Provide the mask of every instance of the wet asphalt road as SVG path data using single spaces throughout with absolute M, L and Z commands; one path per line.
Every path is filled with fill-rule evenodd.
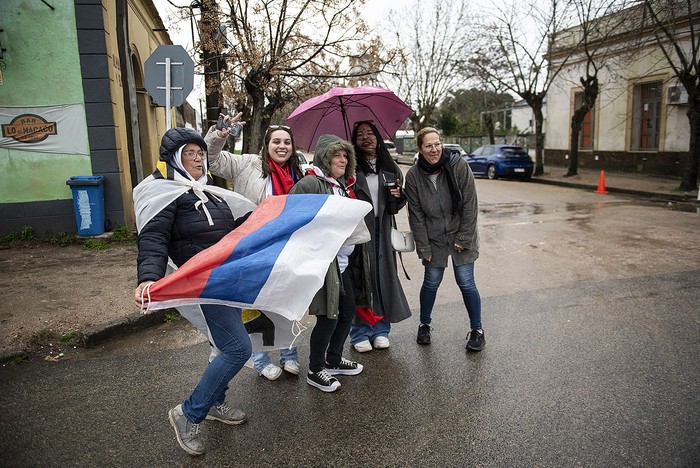
M 698 466 L 700 460 L 700 269 L 696 253 L 687 251 L 697 219 L 646 208 L 642 210 L 615 197 L 588 203 L 588 194 L 564 210 L 552 201 L 561 189 L 542 188 L 542 200 L 533 205 L 504 202 L 503 189 L 524 187 L 492 184 L 482 195 L 482 244 L 488 239 L 476 268 L 482 296 L 487 345 L 483 353 L 465 353 L 466 313 L 447 274 L 433 316 L 433 344 L 425 348 L 415 343 L 417 316 L 393 327 L 391 349 L 362 354 L 347 352 L 366 366 L 361 376 L 341 376 L 342 391 L 325 395 L 298 378 L 286 375 L 271 383 L 244 369 L 231 383 L 230 402 L 246 411 L 250 421 L 239 427 L 206 422 L 207 454 L 195 459 L 179 449 L 165 413 L 194 387 L 208 356 L 208 347 L 185 322 L 167 324 L 118 342 L 113 348 L 85 354 L 85 358 L 0 367 L 0 449 L 2 466 L 619 466 Z M 421 276 L 414 261 L 409 259 L 409 273 L 416 274 L 407 291 L 413 308 Z M 663 242 L 662 226 L 673 223 L 676 250 Z M 640 218 L 652 226 L 645 230 L 624 217 Z M 308 353 L 308 343 L 299 346 L 303 362 Z M 495 287 L 498 277 L 507 278 L 507 286 Z M 527 277 L 527 272 L 547 281 L 543 284 Z M 571 264 L 587 265 L 572 272 Z M 631 232 L 615 229 L 624 223 Z M 630 250 L 618 259 L 613 253 Z
M 207 454 L 195 461 L 178 448 L 164 413 L 194 386 L 209 350 L 205 343 L 153 353 L 8 367 L 1 370 L 0 397 L 3 465 L 10 466 L 599 466 L 696 466 L 700 456 L 700 420 L 698 306 L 699 271 L 688 272 L 548 289 L 484 300 L 491 324 L 486 350 L 477 354 L 465 353 L 460 303 L 447 304 L 436 309 L 432 345 L 422 348 L 414 342 L 414 326 L 396 325 L 391 349 L 361 355 L 367 370 L 357 377 L 340 377 L 343 387 L 337 394 L 323 394 L 299 379 L 285 375 L 280 382 L 268 382 L 245 370 L 234 379 L 235 396 L 232 400 L 249 414 L 249 423 L 239 427 L 207 422 Z M 305 344 L 300 350 L 302 357 L 309 352 Z

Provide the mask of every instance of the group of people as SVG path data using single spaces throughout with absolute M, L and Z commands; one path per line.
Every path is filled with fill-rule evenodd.
M 431 344 L 431 313 L 449 257 L 470 318 L 466 349 L 480 352 L 485 342 L 481 322 L 480 297 L 474 279 L 474 263 L 478 256 L 477 199 L 473 176 L 466 162 L 443 151 L 438 130 L 426 127 L 415 135 L 420 157 L 405 176 L 390 155 L 376 126 L 370 121 L 355 122 L 350 142 L 331 134 L 321 135 L 316 142 L 312 168 L 303 174 L 296 155 L 297 147 L 290 127 L 273 125 L 266 130 L 261 154 L 235 154 L 221 150 L 229 137 L 227 129 L 210 128 L 204 139 L 192 129 L 176 128 L 168 130 L 161 141 L 160 160 L 164 164 L 134 190 L 135 204 L 146 183 L 174 194 L 145 219 L 139 222 L 136 305 L 143 308 L 148 285 L 165 276 L 168 258 L 178 267 L 199 252 L 211 246 L 246 220 L 249 213 L 238 214 L 220 188 L 208 184 L 207 172 L 232 181 L 233 190 L 257 205 L 270 196 L 310 193 L 349 197 L 370 203 L 373 208 L 363 219 L 371 237 L 366 243 L 341 247 L 328 269 L 321 289 L 315 295 L 308 310 L 317 320 L 310 335 L 307 383 L 324 392 L 333 392 L 341 387 L 337 375 L 358 375 L 364 366 L 342 356 L 348 335 L 353 349 L 360 353 L 389 348 L 392 324 L 409 318 L 411 312 L 398 275 L 396 257 L 391 241 L 392 218 L 406 205 L 418 255 L 426 269 L 420 293 L 420 321 L 416 342 L 422 345 Z M 201 311 L 212 346 L 216 348 L 198 384 L 188 398 L 167 413 L 181 447 L 192 456 L 205 453 L 200 428 L 205 419 L 241 425 L 247 416 L 224 401 L 228 384 L 252 355 L 255 370 L 263 377 L 275 381 L 284 371 L 297 376 L 301 370 L 297 348 L 281 349 L 278 367 L 267 352 L 253 352 L 239 309 L 220 305 L 201 305 Z M 240 115 L 223 117 L 227 123 L 240 121 Z

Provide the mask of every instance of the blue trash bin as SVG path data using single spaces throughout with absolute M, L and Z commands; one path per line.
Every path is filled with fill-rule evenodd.
M 96 176 L 71 176 L 66 184 L 70 186 L 72 190 L 74 210 L 76 218 L 77 229 L 80 236 L 94 236 L 99 235 L 105 232 L 104 189 L 104 177 L 100 175 Z

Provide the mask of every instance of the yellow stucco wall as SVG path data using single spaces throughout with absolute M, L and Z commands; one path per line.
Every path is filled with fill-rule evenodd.
M 150 106 L 150 98 L 139 89 L 143 84 L 143 64 L 150 55 L 160 44 L 172 44 L 166 31 L 153 31 L 163 28 L 163 24 L 150 0 L 134 0 L 128 2 L 128 38 L 136 80 L 137 95 L 141 102 L 139 109 L 139 119 L 140 137 L 136 144 L 140 144 L 143 175 L 147 176 L 154 170 L 158 157 L 160 139 L 165 130 L 165 108 Z M 139 181 L 132 181 L 127 138 L 127 124 L 131 124 L 126 114 L 123 87 L 128 81 L 122 75 L 122 66 L 119 56 L 117 36 L 117 17 L 115 0 L 103 0 L 104 20 L 106 31 L 106 46 L 109 59 L 109 74 L 118 162 L 121 182 L 125 221 L 127 225 L 136 225 L 133 210 L 132 187 Z

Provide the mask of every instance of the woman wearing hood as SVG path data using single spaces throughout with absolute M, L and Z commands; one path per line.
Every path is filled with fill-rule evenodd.
M 415 239 L 417 253 L 424 266 L 424 278 L 420 293 L 420 323 L 417 335 L 417 343 L 427 345 L 431 343 L 432 308 L 449 259 L 451 260 L 457 284 L 461 291 L 470 322 L 466 348 L 470 351 L 481 351 L 485 343 L 481 320 L 481 298 L 474 279 L 474 264 L 479 255 L 479 240 L 477 224 L 478 206 L 474 177 L 467 163 L 458 155 L 451 155 L 449 151 L 443 148 L 438 131 L 434 128 L 426 127 L 416 133 L 416 143 L 419 153 L 417 164 L 410 168 L 406 177 L 406 193 L 409 205 L 409 223 Z
M 264 144 L 260 154 L 235 154 L 222 150 L 229 135 L 227 128 L 219 130 L 213 125 L 204 138 L 210 150 L 208 158 L 212 174 L 225 178 L 232 181 L 234 191 L 244 196 L 257 205 L 270 196 L 285 195 L 303 175 L 296 153 L 297 149 L 291 129 L 285 126 L 273 125 L 268 128 L 264 136 Z M 300 372 L 297 347 L 280 349 L 280 366 L 274 365 L 267 351 L 253 352 L 252 356 L 254 367 L 259 375 L 271 380 L 277 380 L 281 375 L 283 370 L 296 376 Z M 240 113 L 232 118 L 223 115 L 224 122 L 237 122 L 240 118 Z
M 342 351 L 355 315 L 355 293 L 350 268 L 348 268 L 349 258 L 356 249 L 364 260 L 367 273 L 369 269 L 369 258 L 362 245 L 341 247 L 336 258 L 329 267 L 324 283 L 313 299 L 309 307 L 309 313 L 316 316 L 316 322 L 310 337 L 310 359 L 307 377 L 307 383 L 325 392 L 333 392 L 341 386 L 335 375 L 356 375 L 363 371 L 362 365 L 342 357 Z M 310 193 L 315 194 L 328 194 L 356 198 L 353 190 L 356 161 L 353 146 L 335 135 L 324 134 L 319 137 L 315 151 L 313 172 L 302 179 L 291 189 L 290 194 Z M 363 294 L 367 296 L 369 288 L 365 285 Z
M 134 199 L 138 231 L 138 254 L 137 258 L 138 286 L 135 291 L 135 304 L 142 308 L 146 305 L 148 286 L 165 276 L 169 257 L 178 268 L 196 254 L 213 245 L 244 221 L 254 205 L 247 200 L 229 191 L 207 184 L 207 145 L 198 133 L 189 128 L 174 128 L 167 131 L 162 138 L 158 168 L 134 189 Z M 169 411 L 169 419 L 181 447 L 192 456 L 204 454 L 204 445 L 199 428 L 206 418 L 229 424 L 242 424 L 247 416 L 240 410 L 232 408 L 225 401 L 228 383 L 239 371 L 251 355 L 251 342 L 242 320 L 240 309 L 221 305 L 203 304 L 201 310 L 211 343 L 221 352 L 210 361 L 198 383 L 188 398 Z M 237 220 L 234 213 L 240 216 Z

